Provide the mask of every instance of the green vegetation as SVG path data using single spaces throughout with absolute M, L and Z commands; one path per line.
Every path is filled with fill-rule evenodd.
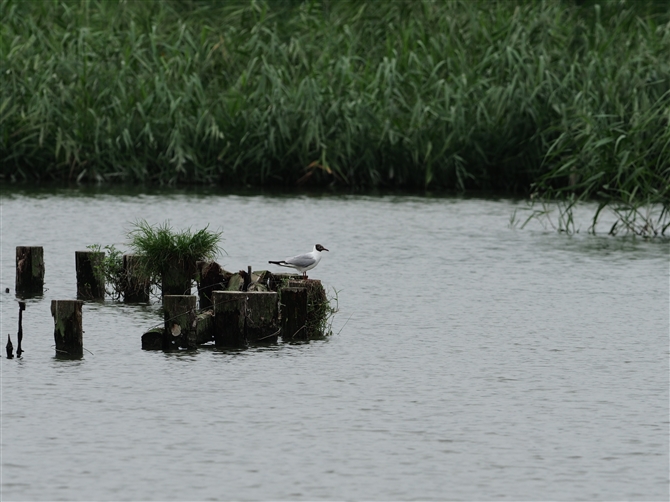
M 191 282 L 195 271 L 196 261 L 214 259 L 220 250 L 219 243 L 222 233 L 209 231 L 206 227 L 194 233 L 189 229 L 179 232 L 175 232 L 167 221 L 161 225 L 153 226 L 142 219 L 134 224 L 135 228 L 129 232 L 130 246 L 133 251 L 138 257 L 138 265 L 141 276 L 152 278 L 154 283 L 158 283 L 158 279 L 175 269 L 187 271 L 187 282 Z
M 317 304 L 308 304 L 308 323 L 310 322 L 310 318 L 317 320 L 316 325 L 307 327 L 309 333 L 310 330 L 323 336 L 329 336 L 333 334 L 332 327 L 335 314 L 339 312 L 339 292 L 333 288 L 333 296 L 326 296 L 326 299 Z M 310 313 L 310 309 L 314 310 L 314 312 Z M 332 305 L 333 301 L 335 306 Z
M 121 298 L 125 290 L 125 286 L 128 280 L 123 264 L 123 253 L 113 245 L 107 245 L 103 247 L 98 244 L 86 246 L 91 252 L 105 252 L 104 258 L 99 262 L 94 263 L 95 272 L 104 278 L 105 282 L 106 294 L 117 300 Z
M 97 180 L 163 183 L 205 183 L 291 186 L 301 182 L 349 186 L 487 190 L 533 195 L 536 200 L 561 199 L 570 204 L 596 198 L 605 206 L 626 215 L 643 215 L 645 207 L 660 205 L 664 210 L 647 235 L 667 230 L 670 193 L 670 3 L 647 0 L 605 0 L 601 2 L 482 0 L 399 0 L 383 3 L 343 0 L 218 2 L 202 0 L 0 0 L 0 71 L 3 81 L 0 103 L 0 176 L 6 180 Z M 631 227 L 637 234 L 651 228 L 646 220 Z
M 182 287 L 181 281 L 189 288 L 194 276 L 197 261 L 214 259 L 221 249 L 218 243 L 223 232 L 211 232 L 206 227 L 194 233 L 189 229 L 179 232 L 174 231 L 167 221 L 161 225 L 153 226 L 142 220 L 134 223 L 134 229 L 128 232 L 129 246 L 137 255 L 137 263 L 131 272 L 136 282 L 141 285 L 145 279 L 149 285 L 162 290 L 166 287 L 165 278 L 174 280 L 166 286 Z M 124 267 L 123 253 L 113 245 L 102 246 L 97 244 L 87 246 L 92 252 L 105 252 L 105 257 L 96 267 L 96 272 L 104 276 L 107 294 L 117 301 L 127 293 L 133 282 Z
M 308 293 L 308 298 L 307 319 L 305 327 L 308 339 L 328 336 L 332 335 L 332 323 L 334 319 L 334 314 L 338 311 L 337 307 L 332 306 L 324 290 L 322 294 L 316 294 L 312 292 Z

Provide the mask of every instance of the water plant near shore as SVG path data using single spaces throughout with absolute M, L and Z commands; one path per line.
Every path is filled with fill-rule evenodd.
M 304 183 L 501 191 L 535 195 L 542 200 L 598 197 L 612 207 L 636 208 L 653 203 L 670 208 L 670 61 L 670 14 L 666 3 L 606 1 L 579 7 L 570 1 L 518 2 L 396 0 L 380 10 L 371 4 L 335 1 L 217 3 L 208 1 L 118 2 L 61 0 L 25 2 L 0 0 L 0 12 L 5 22 L 0 29 L 0 70 L 5 81 L 0 106 L 0 174 L 5 180 L 57 179 L 272 185 Z

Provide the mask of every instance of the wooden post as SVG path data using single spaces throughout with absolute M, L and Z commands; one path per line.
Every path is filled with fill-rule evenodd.
M 307 289 L 303 287 L 286 287 L 281 290 L 281 319 L 282 339 L 285 341 L 304 340 L 308 340 L 307 323 Z
M 164 333 L 165 331 L 163 327 L 151 328 L 148 332 L 143 334 L 141 338 L 142 350 L 162 350 L 163 346 Z
M 83 357 L 83 340 L 82 317 L 82 309 L 83 301 L 77 300 L 53 300 L 51 303 L 51 312 L 55 322 L 54 338 L 56 345 L 56 357 L 61 358 L 79 358 Z
M 123 289 L 124 303 L 148 303 L 150 300 L 150 282 L 148 278 L 140 277 L 138 264 L 139 260 L 138 256 L 126 253 L 123 257 L 123 265 L 125 277 L 124 285 Z
M 263 291 L 261 292 L 271 291 L 270 287 L 270 281 L 271 273 L 265 269 L 260 271 L 256 271 L 251 273 L 251 282 L 246 291 Z
M 246 299 L 247 293 L 236 291 L 213 291 L 214 313 L 214 319 L 215 323 L 214 334 L 215 345 L 218 347 L 247 347 L 247 342 L 245 330 L 246 318 Z
M 209 310 L 205 311 L 202 311 L 196 315 L 195 325 L 196 337 L 196 343 L 200 345 L 214 340 L 214 319 L 213 310 Z
M 249 286 L 251 283 L 252 267 L 248 265 L 248 269 L 247 272 L 241 271 L 239 272 L 240 274 L 243 278 L 243 285 L 242 290 L 244 291 L 248 291 Z
M 197 273 L 196 273 L 198 285 L 199 307 L 201 310 L 211 308 L 213 304 L 212 299 L 212 291 L 223 290 L 227 288 L 228 282 L 232 273 L 225 271 L 217 262 L 211 262 L 199 261 L 196 265 Z
M 276 343 L 280 331 L 278 323 L 278 294 L 275 292 L 248 292 L 246 298 L 247 305 L 246 334 L 247 340 L 252 343 Z
M 88 300 L 104 300 L 105 292 L 105 279 L 101 269 L 105 254 L 104 252 L 81 251 L 76 251 L 75 256 L 77 287 L 77 298 Z
M 305 279 L 307 280 L 288 280 L 288 287 L 304 287 L 307 291 L 307 310 L 305 339 L 309 339 L 322 336 L 324 335 L 323 330 L 329 311 L 329 304 L 325 290 L 319 280 Z
M 163 340 L 163 350 L 172 350 L 180 347 L 189 348 L 196 348 L 196 342 L 195 320 L 196 300 L 196 295 L 164 295 L 163 300 L 164 320 L 165 328 Z
M 270 291 L 278 291 L 284 286 L 288 286 L 288 280 L 299 280 L 303 277 L 299 274 L 287 273 L 271 273 L 268 278 L 269 286 Z
M 226 289 L 229 291 L 242 291 L 244 286 L 244 280 L 243 276 L 239 273 L 231 275 L 229 279 L 228 284 Z
M 43 247 L 16 246 L 16 272 L 15 291 L 20 296 L 26 296 L 39 295 L 43 294 L 44 276 L 45 272 L 43 252 Z
M 187 264 L 183 265 L 175 264 L 176 265 L 163 272 L 162 277 L 162 295 L 174 295 L 179 296 L 191 294 L 192 282 L 195 272 L 195 264 L 191 265 Z
M 7 359 L 11 359 L 14 357 L 13 354 L 13 345 L 11 341 L 11 337 L 8 333 L 8 341 L 6 347 Z
M 212 306 L 211 297 L 211 293 L 212 289 L 209 284 L 206 284 L 209 270 L 212 266 L 214 262 L 200 261 L 196 261 L 196 274 L 195 276 L 198 293 L 198 304 L 200 309 L 210 308 Z M 223 289 L 223 285 L 215 288 L 216 289 Z

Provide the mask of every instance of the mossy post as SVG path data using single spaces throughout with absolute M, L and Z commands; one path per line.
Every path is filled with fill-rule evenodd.
M 245 328 L 247 341 L 251 343 L 273 343 L 277 342 L 280 330 L 278 323 L 278 294 L 275 292 L 248 292 L 246 298 L 246 309 L 247 315 Z
M 123 257 L 123 265 L 125 280 L 123 290 L 124 303 L 148 303 L 150 300 L 150 282 L 148 278 L 142 276 L 140 272 L 140 259 L 135 255 L 126 253 Z
M 103 261 L 105 256 L 105 252 L 87 251 L 75 251 L 75 258 L 77 285 L 77 298 L 85 300 L 104 300 L 105 292 L 105 280 L 103 270 Z
M 247 342 L 245 329 L 246 319 L 247 293 L 236 291 L 213 291 L 214 315 L 214 338 L 216 347 L 242 348 L 247 346 Z
M 331 310 L 325 290 L 320 280 L 304 279 L 306 280 L 288 280 L 288 287 L 302 287 L 306 289 L 307 293 L 307 313 L 305 331 L 304 336 L 308 339 L 323 336 L 325 327 L 326 321 Z M 282 289 L 282 303 L 283 301 L 283 293 L 284 289 Z
M 268 280 L 270 291 L 279 291 L 283 287 L 287 287 L 290 280 L 299 280 L 302 278 L 302 274 L 287 273 L 271 273 Z
M 197 343 L 195 326 L 196 312 L 196 301 L 197 299 L 195 295 L 164 295 L 163 300 L 164 322 L 165 327 L 163 341 L 163 350 L 167 351 L 177 349 L 180 347 L 189 348 L 196 348 Z
M 61 358 L 72 358 L 74 359 L 83 357 L 83 339 L 82 316 L 82 309 L 83 301 L 79 300 L 53 300 L 51 303 L 51 311 L 55 323 L 54 336 L 56 348 L 56 357 Z
M 285 341 L 304 340 L 308 340 L 307 325 L 307 289 L 303 287 L 284 287 L 281 291 L 281 327 L 282 339 Z
M 45 272 L 44 261 L 43 247 L 39 246 L 16 246 L 16 273 L 15 290 L 18 296 L 30 296 L 43 294 L 44 276 Z

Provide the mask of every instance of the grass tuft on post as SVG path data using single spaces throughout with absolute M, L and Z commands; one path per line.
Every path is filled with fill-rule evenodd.
M 137 264 L 142 276 L 150 277 L 153 283 L 161 287 L 163 294 L 185 294 L 183 289 L 189 289 L 196 270 L 196 262 L 214 259 L 221 250 L 219 243 L 222 233 L 209 231 L 207 227 L 197 231 L 193 232 L 189 228 L 180 232 L 173 230 L 168 221 L 158 225 L 151 225 L 143 219 L 134 223 L 134 229 L 129 232 L 130 246 L 137 256 Z M 178 292 L 166 291 L 172 288 L 176 288 Z

